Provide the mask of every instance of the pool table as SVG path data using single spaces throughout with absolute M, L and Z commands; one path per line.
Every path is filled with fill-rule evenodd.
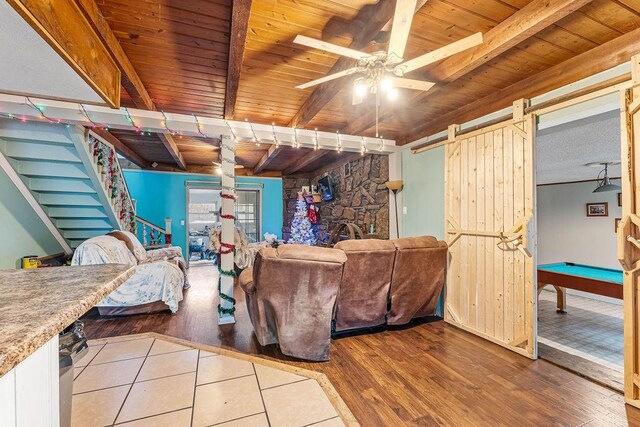
M 623 299 L 623 274 L 621 270 L 610 269 L 579 264 L 565 262 L 559 263 L 539 265 L 537 271 L 538 295 L 546 285 L 552 285 L 555 289 L 557 293 L 557 304 L 558 312 L 564 313 L 566 308 L 566 288 L 582 291 L 619 299 Z

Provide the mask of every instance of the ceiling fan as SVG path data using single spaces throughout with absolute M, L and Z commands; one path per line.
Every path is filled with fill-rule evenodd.
M 294 40 L 295 43 L 356 59 L 357 66 L 296 86 L 299 89 L 304 89 L 339 78 L 355 74 L 359 75 L 354 84 L 354 104 L 359 102 L 367 93 L 378 94 L 383 91 L 391 101 L 397 97 L 397 88 L 427 91 L 436 84 L 432 82 L 405 78 L 404 75 L 418 69 L 446 58 L 460 52 L 483 43 L 482 33 L 477 33 L 435 50 L 409 60 L 405 61 L 404 53 L 416 7 L 417 0 L 397 0 L 387 52 L 383 51 L 367 53 L 298 34 Z

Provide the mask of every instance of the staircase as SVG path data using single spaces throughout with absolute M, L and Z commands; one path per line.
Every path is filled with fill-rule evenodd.
M 94 133 L 83 128 L 53 123 L 25 122 L 15 120 L 0 120 L 0 165 L 64 249 L 67 254 L 86 239 L 103 234 L 115 229 L 135 230 L 135 205 L 129 194 L 113 147 Z

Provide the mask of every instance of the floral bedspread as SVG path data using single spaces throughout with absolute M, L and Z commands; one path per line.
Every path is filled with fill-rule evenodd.
M 176 264 L 166 261 L 160 261 L 138 265 L 136 259 L 123 242 L 111 236 L 100 236 L 85 241 L 76 249 L 72 261 L 72 265 L 90 265 L 114 263 L 132 265 L 136 265 L 134 275 L 96 305 L 113 307 L 114 306 L 127 307 L 162 301 L 168 306 L 173 313 L 177 312 L 179 302 L 183 299 L 182 290 L 184 282 L 184 275 Z

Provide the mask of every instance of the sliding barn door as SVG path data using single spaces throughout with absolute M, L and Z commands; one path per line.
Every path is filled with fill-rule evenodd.
M 624 358 L 625 382 L 625 401 L 640 408 L 640 307 L 638 299 L 640 295 L 640 162 L 640 87 L 636 87 L 623 92 L 621 114 L 622 144 L 621 148 L 623 205 L 622 210 L 623 218 L 617 231 L 618 235 L 618 256 L 624 271 L 624 339 L 625 353 Z M 640 56 L 632 58 L 634 85 L 640 85 Z
M 524 115 L 524 100 L 514 107 L 514 119 L 473 132 L 457 136 L 455 125 L 449 128 L 449 141 L 446 146 L 446 230 L 450 253 L 447 281 L 445 320 L 470 332 L 531 358 L 537 358 L 536 331 L 535 191 L 534 135 L 535 129 L 533 115 Z

